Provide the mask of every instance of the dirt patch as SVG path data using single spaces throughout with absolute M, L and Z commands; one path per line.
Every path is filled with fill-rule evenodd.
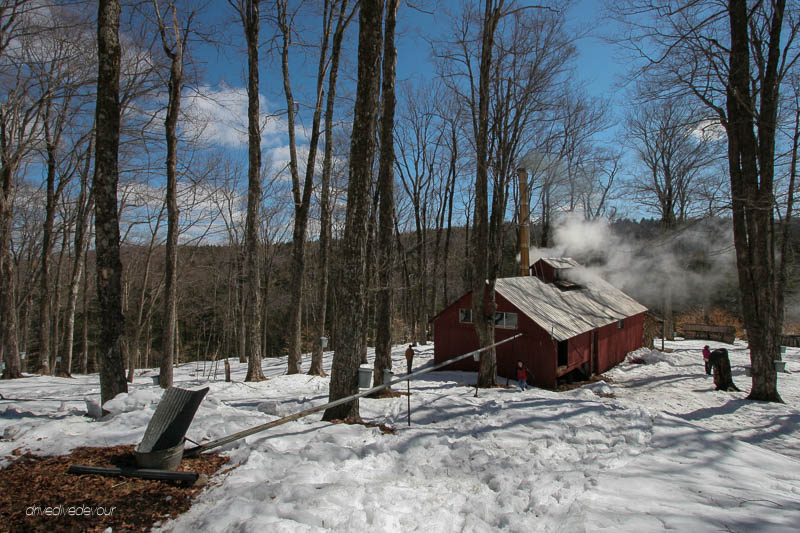
M 68 455 L 45 457 L 25 454 L 0 472 L 0 531 L 21 532 L 85 531 L 100 532 L 111 526 L 114 532 L 148 531 L 157 523 L 176 517 L 190 508 L 194 497 L 203 489 L 199 487 L 183 487 L 179 483 L 128 478 L 68 474 L 67 469 L 72 465 L 135 467 L 134 446 L 117 446 L 104 448 L 78 448 Z M 229 459 L 216 454 L 204 454 L 184 459 L 177 470 L 206 474 L 214 485 L 213 475 Z

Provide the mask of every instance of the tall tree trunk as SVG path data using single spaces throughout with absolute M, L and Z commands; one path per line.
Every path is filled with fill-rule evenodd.
M 88 325 L 89 321 L 88 302 L 89 281 L 88 272 L 88 239 L 83 251 L 83 283 L 82 306 L 82 329 L 81 358 L 81 372 L 86 375 L 89 369 L 88 362 L 89 347 L 88 346 Z
M 312 347 L 312 360 L 308 374 L 322 376 L 326 375 L 322 364 L 323 352 L 322 339 L 326 333 L 325 326 L 326 322 L 329 268 L 329 254 L 331 231 L 330 181 L 332 172 L 333 126 L 333 118 L 338 72 L 343 34 L 353 15 L 345 16 L 349 0 L 342 0 L 339 6 L 336 29 L 333 36 L 329 77 L 324 123 L 324 134 L 325 140 L 321 184 L 320 212 L 319 265 L 317 292 L 318 300 L 321 306 L 316 325 L 316 335 Z
M 3 317 L 1 334 L 3 339 L 3 359 L 5 363 L 5 368 L 2 374 L 2 379 L 13 379 L 22 377 L 16 325 L 15 290 L 13 265 L 9 256 L 8 260 L 2 262 L 1 281 L 3 289 L 0 295 L 0 304 L 2 304 Z
M 131 343 L 132 347 L 129 352 L 128 377 L 128 382 L 133 383 L 134 377 L 134 373 L 138 356 L 141 352 L 141 348 L 140 344 L 144 321 L 143 322 L 145 303 L 148 299 L 149 279 L 153 255 L 155 251 L 157 240 L 164 209 L 169 201 L 165 201 L 158 214 L 156 221 L 147 250 L 143 270 L 141 285 L 138 297 L 136 313 L 136 321 L 134 327 L 134 336 Z M 152 290 L 150 294 L 150 305 L 147 314 L 148 318 L 152 313 L 158 290 Z M 165 388 L 171 385 L 166 386 L 161 385 L 161 374 L 159 374 L 159 385 Z M 162 350 L 162 364 L 165 356 Z M 162 343 L 168 342 L 162 338 Z M 171 367 L 168 374 L 172 374 Z M 161 283 L 158 286 L 160 289 Z
M 63 286 L 62 285 L 63 262 L 69 248 L 68 243 L 70 228 L 64 227 L 62 235 L 62 241 L 58 259 L 56 266 L 55 281 L 52 292 L 51 308 L 50 312 L 52 317 L 51 354 L 51 367 L 55 373 L 55 370 L 58 360 L 62 337 L 60 319 L 61 315 L 60 310 L 60 305 Z M 62 356 L 59 374 L 69 376 L 71 376 L 71 368 L 64 365 L 65 362 Z
M 777 375 L 773 361 L 779 358 L 780 335 L 782 328 L 782 310 L 778 309 L 780 286 L 776 267 L 773 210 L 774 202 L 774 163 L 779 84 L 778 75 L 781 51 L 781 35 L 785 4 L 784 0 L 775 0 L 770 24 L 767 61 L 762 70 L 760 92 L 754 95 L 751 84 L 750 34 L 751 20 L 746 0 L 730 0 L 729 7 L 731 42 L 727 102 L 728 159 L 731 182 L 734 240 L 744 323 L 747 329 L 752 365 L 752 388 L 748 398 L 752 400 L 783 402 L 777 390 Z M 758 133 L 754 132 L 754 114 Z
M 326 0 L 323 4 L 323 28 L 317 74 L 315 107 L 312 121 L 305 178 L 301 189 L 296 148 L 295 125 L 295 103 L 291 86 L 289 66 L 289 51 L 291 36 L 293 30 L 292 15 L 288 13 L 288 2 L 282 1 L 277 2 L 277 17 L 282 36 L 281 58 L 284 92 L 287 108 L 287 118 L 290 159 L 289 166 L 292 182 L 292 190 L 295 212 L 292 245 L 292 263 L 290 281 L 291 306 L 289 312 L 288 374 L 299 374 L 302 356 L 301 343 L 303 297 L 303 282 L 305 270 L 305 242 L 318 143 L 320 134 L 319 125 L 321 120 L 324 96 L 323 85 L 328 58 L 327 52 L 333 17 L 333 10 L 330 0 Z
M 2 379 L 14 379 L 22 377 L 19 355 L 15 286 L 14 277 L 14 263 L 11 255 L 12 209 L 14 182 L 17 164 L 7 156 L 9 140 L 7 135 L 5 115 L 0 109 L 0 145 L 2 149 L 2 164 L 0 168 L 0 177 L 2 181 L 2 190 L 0 194 L 0 312 L 3 318 L 0 322 L 0 339 L 2 343 L 3 359 L 6 363 L 6 367 L 2 374 Z
M 77 207 L 74 243 L 74 255 L 67 297 L 65 335 L 63 352 L 67 370 L 72 368 L 74 346 L 74 334 L 75 320 L 80 282 L 84 272 L 85 260 L 84 250 L 87 246 L 89 219 L 93 203 L 93 196 L 89 189 L 89 177 L 94 138 L 91 134 L 88 148 L 85 155 L 85 163 L 81 176 L 80 192 L 77 201 Z M 87 371 L 82 363 L 81 368 L 83 374 Z
M 494 319 L 495 307 L 493 281 L 487 286 L 487 277 L 489 272 L 488 257 L 490 253 L 488 195 L 488 155 L 490 79 L 494 35 L 500 16 L 503 0 L 486 0 L 483 25 L 479 83 L 479 108 L 475 134 L 477 166 L 475 188 L 475 200 L 470 260 L 472 268 L 472 312 L 475 328 L 481 348 L 494 343 Z M 492 349 L 481 353 L 479 366 L 478 387 L 492 387 L 497 385 L 496 352 Z
M 336 349 L 333 360 L 329 391 L 329 400 L 334 401 L 356 393 L 358 389 L 358 369 L 362 345 L 361 330 L 364 326 L 365 266 L 367 231 L 370 203 L 371 173 L 375 150 L 375 136 L 381 72 L 382 18 L 383 0 L 366 0 L 361 2 L 359 17 L 358 77 L 350 155 L 350 179 L 348 184 L 345 232 L 342 242 L 342 281 L 337 287 L 337 305 L 339 306 Z M 358 400 L 325 410 L 323 420 L 343 419 L 356 421 L 360 419 Z
M 245 284 L 246 280 L 244 250 L 241 245 L 237 245 L 238 250 L 237 255 L 235 287 L 236 304 L 233 311 L 235 339 L 238 349 L 238 358 L 240 363 L 247 363 L 247 343 L 246 324 L 247 318 L 246 314 L 247 300 Z
M 454 192 L 456 178 L 458 154 L 457 149 L 457 143 L 456 126 L 454 122 L 451 126 L 451 136 L 452 148 L 450 164 L 449 179 L 449 190 L 447 196 L 447 227 L 445 237 L 443 263 L 444 267 L 443 274 L 443 306 L 450 305 L 449 286 L 448 282 L 450 242 L 451 238 Z
M 239 11 L 243 24 L 247 44 L 248 64 L 248 147 L 249 156 L 247 209 L 245 233 L 245 273 L 247 288 L 245 296 L 245 317 L 246 353 L 248 361 L 248 369 L 245 381 L 260 381 L 265 379 L 261 366 L 262 349 L 261 344 L 260 272 L 258 248 L 258 233 L 261 190 L 261 144 L 259 98 L 258 49 L 259 39 L 259 0 L 242 0 Z
M 392 369 L 391 351 L 392 339 L 391 331 L 393 308 L 392 304 L 393 294 L 392 288 L 394 225 L 394 165 L 395 159 L 393 131 L 396 99 L 395 94 L 395 76 L 397 54 L 394 41 L 394 34 L 399 0 L 388 0 L 386 5 L 384 39 L 382 92 L 382 113 L 380 125 L 380 148 L 378 186 L 379 202 L 379 221 L 377 241 L 378 251 L 378 287 L 376 307 L 376 334 L 373 384 L 383 384 L 383 371 Z
M 100 368 L 101 402 L 105 403 L 121 392 L 127 392 L 121 346 L 124 319 L 121 304 L 121 274 L 119 218 L 117 208 L 118 156 L 120 121 L 119 85 L 121 52 L 118 33 L 120 13 L 120 0 L 99 0 L 98 15 L 98 74 L 96 115 L 95 120 L 97 133 L 94 181 L 97 287 L 100 317 L 100 334 L 98 346 Z
M 367 355 L 369 335 L 371 323 L 370 316 L 370 300 L 374 293 L 373 289 L 375 282 L 377 254 L 375 253 L 376 239 L 376 220 L 378 205 L 378 195 L 377 188 L 374 192 L 369 213 L 369 219 L 367 231 L 367 240 L 365 262 L 365 287 L 363 303 L 364 307 L 361 347 L 361 355 L 360 364 L 368 364 L 368 359 Z M 374 313 L 374 302 L 373 300 L 372 310 Z
M 47 168 L 45 218 L 43 226 L 40 267 L 40 280 L 39 318 L 37 325 L 39 344 L 37 370 L 43 374 L 52 374 L 55 370 L 51 355 L 51 310 L 50 265 L 53 243 L 52 237 L 55 214 L 55 176 L 56 172 L 55 149 L 48 141 L 47 146 Z M 46 117 L 44 122 L 46 135 L 49 140 L 49 121 Z M 50 108 L 49 98 L 45 108 Z
M 165 267 L 165 298 L 164 302 L 165 330 L 162 338 L 163 342 L 159 376 L 159 384 L 163 389 L 173 385 L 173 363 L 175 359 L 175 340 L 177 325 L 177 280 L 178 258 L 178 224 L 180 215 L 177 200 L 177 126 L 180 110 L 184 71 L 183 59 L 185 39 L 178 24 L 175 4 L 170 5 L 173 20 L 172 27 L 172 43 L 167 35 L 167 28 L 160 11 L 158 0 L 153 0 L 163 49 L 170 62 L 170 70 L 168 84 L 168 104 L 164 125 L 167 150 L 166 167 L 167 185 L 166 189 L 167 225 L 167 233 Z

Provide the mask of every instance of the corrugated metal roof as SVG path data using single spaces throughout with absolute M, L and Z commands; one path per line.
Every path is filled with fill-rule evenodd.
M 533 276 L 502 278 L 496 280 L 495 290 L 559 341 L 565 340 L 585 332 L 646 311 L 646 308 L 624 293 L 603 280 L 595 276 L 570 259 L 577 267 L 571 273 L 570 278 L 581 285 L 581 289 L 561 290 L 556 285 L 546 283 Z
M 541 261 L 556 269 L 561 269 L 579 267 L 580 265 L 574 259 L 565 257 L 556 257 L 554 258 L 540 258 Z

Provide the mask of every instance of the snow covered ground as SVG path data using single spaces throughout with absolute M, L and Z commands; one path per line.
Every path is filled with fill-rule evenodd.
M 703 373 L 700 340 L 666 343 L 673 353 L 644 353 L 647 365 L 622 364 L 608 373 L 609 381 L 562 393 L 534 389 L 524 392 L 508 389 L 481 390 L 475 398 L 474 375 L 465 373 L 432 373 L 412 383 L 412 426 L 406 426 L 406 397 L 361 401 L 361 415 L 367 421 L 392 425 L 397 433 L 384 435 L 376 428 L 323 423 L 318 414 L 222 447 L 237 466 L 208 488 L 185 515 L 161 526 L 167 531 L 384 531 L 423 530 L 433 532 L 466 531 L 641 532 L 671 530 L 682 531 L 797 532 L 800 525 L 800 350 L 788 348 L 788 373 L 779 375 L 779 389 L 786 405 L 759 404 L 743 401 L 751 382 L 743 375 L 747 357 L 745 345 L 729 346 L 735 382 L 745 393 L 714 392 L 712 379 Z M 96 422 L 86 417 L 85 397 L 99 397 L 97 375 L 64 378 L 34 377 L 0 383 L 0 410 L 0 466 L 7 464 L 12 451 L 19 448 L 41 454 L 59 454 L 81 445 L 133 444 L 139 441 L 162 393 L 151 380 L 156 370 L 140 372 L 129 392 L 106 405 L 113 413 Z M 327 378 L 285 375 L 285 359 L 265 360 L 266 383 L 243 383 L 246 367 L 232 360 L 234 383 L 224 383 L 222 372 L 209 376 L 210 365 L 184 364 L 176 372 L 176 385 L 188 388 L 211 387 L 186 436 L 196 441 L 218 438 L 327 401 Z M 433 355 L 430 345 L 415 360 L 415 367 L 427 363 Z M 394 368 L 404 368 L 403 347 L 396 347 Z

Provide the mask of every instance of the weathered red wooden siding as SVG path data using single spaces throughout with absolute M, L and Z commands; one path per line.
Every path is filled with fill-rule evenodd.
M 623 328 L 619 329 L 616 322 L 602 327 L 597 330 L 598 346 L 598 364 L 597 373 L 602 373 L 625 359 L 626 354 L 642 346 L 642 337 L 644 313 L 639 314 L 623 320 Z
M 590 331 L 578 335 L 568 340 L 568 363 L 567 368 L 560 371 L 559 374 L 562 375 L 586 363 L 590 363 L 592 344 L 592 335 Z
M 555 276 L 555 268 L 545 263 L 541 260 L 537 260 L 530 268 L 531 275 L 537 277 L 543 281 L 550 283 L 554 282 Z
M 518 330 L 495 328 L 495 340 L 500 341 L 521 332 L 525 333 L 523 337 L 497 347 L 498 375 L 504 378 L 516 379 L 516 362 L 521 359 L 534 375 L 533 384 L 553 389 L 556 384 L 556 345 L 545 331 L 501 296 L 496 294 L 497 310 L 503 312 L 515 312 L 518 317 Z M 434 320 L 434 359 L 437 364 L 478 348 L 478 340 L 473 324 L 463 324 L 459 322 L 459 308 L 471 308 L 471 292 L 460 298 L 439 314 Z M 479 364 L 470 358 L 446 366 L 444 370 L 455 370 L 477 372 Z

